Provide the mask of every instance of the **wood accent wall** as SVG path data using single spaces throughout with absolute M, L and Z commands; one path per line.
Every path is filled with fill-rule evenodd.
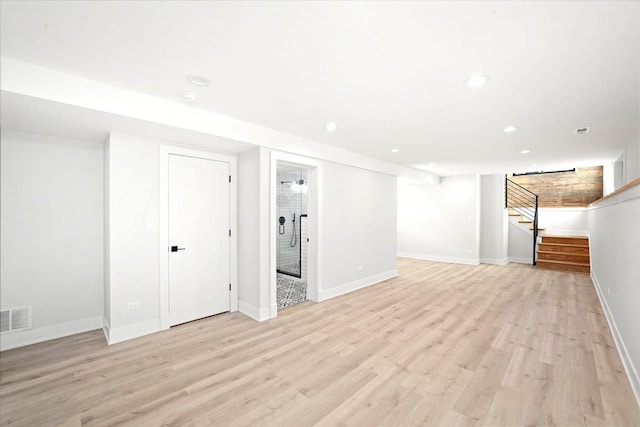
M 577 168 L 575 172 L 565 172 L 516 176 L 509 176 L 511 180 L 539 195 L 539 207 L 584 207 L 603 197 L 603 169 L 601 165 L 595 167 Z

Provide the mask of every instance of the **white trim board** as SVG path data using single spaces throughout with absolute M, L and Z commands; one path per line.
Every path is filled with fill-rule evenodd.
M 328 289 L 320 289 L 318 292 L 318 301 L 322 302 L 329 299 L 345 294 L 373 285 L 392 278 L 397 277 L 397 270 L 396 269 L 381 273 L 341 285 Z
M 108 344 L 111 345 L 132 339 L 137 338 L 157 332 L 161 331 L 158 319 L 153 319 L 121 327 L 108 329 L 105 325 L 105 335 L 108 341 Z
M 615 343 L 617 349 L 623 363 L 624 368 L 634 393 L 639 406 L 640 406 L 640 377 L 636 368 L 626 347 L 617 327 L 615 320 L 610 310 L 596 276 L 592 270 L 590 275 L 598 296 L 600 303 L 602 307 Z
M 399 257 L 409 258 L 423 260 L 461 264 L 472 265 L 480 265 L 480 258 L 471 258 L 455 257 L 425 254 L 418 253 L 398 252 L 397 255 Z
M 0 351 L 2 351 L 51 340 L 68 336 L 100 329 L 103 327 L 103 315 L 91 317 L 42 327 L 34 327 L 28 330 L 11 332 L 3 334 L 0 340 Z
M 271 316 L 271 309 L 269 308 L 260 309 L 256 307 L 251 304 L 241 300 L 238 304 L 238 311 L 251 318 L 259 322 L 271 319 L 274 316 Z

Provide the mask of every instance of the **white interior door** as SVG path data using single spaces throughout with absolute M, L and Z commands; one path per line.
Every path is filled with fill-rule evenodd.
M 178 155 L 169 155 L 169 198 L 168 202 L 169 214 L 169 310 L 170 324 L 175 325 L 227 311 L 230 307 L 229 278 L 229 206 L 229 163 Z

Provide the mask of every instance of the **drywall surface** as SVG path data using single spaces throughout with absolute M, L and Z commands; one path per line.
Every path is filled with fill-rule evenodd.
M 396 231 L 397 217 L 396 194 L 396 177 L 390 175 L 342 165 L 330 162 L 322 162 L 321 203 L 322 226 L 320 230 L 322 245 L 320 249 L 322 262 L 319 267 L 322 272 L 322 279 L 319 285 L 319 296 L 320 300 L 382 280 L 396 275 Z
M 586 236 L 588 232 L 587 221 L 587 212 L 586 208 L 539 208 L 539 227 L 545 227 L 544 234 L 552 235 L 556 234 L 561 235 L 573 235 Z
M 640 186 L 636 185 L 630 189 L 601 202 L 588 210 L 588 227 L 590 235 L 591 257 L 591 274 L 607 316 L 628 374 L 637 396 L 640 397 L 640 335 L 637 330 L 640 322 L 640 256 Z
M 59 138 L 51 136 L 10 131 L 3 129 L 1 141 L 1 276 L 0 300 L 2 309 L 32 306 L 32 329 L 3 334 L 0 341 L 3 350 L 102 327 L 103 310 L 103 144 Z
M 427 186 L 398 183 L 398 255 L 431 260 L 472 264 L 479 264 L 479 233 L 478 229 L 479 203 L 478 176 L 456 176 L 442 178 L 439 186 Z
M 264 249 L 261 245 L 261 233 L 268 233 L 269 229 L 261 230 L 261 182 L 260 178 L 261 172 L 261 148 L 257 148 L 241 153 L 238 158 L 238 261 L 239 265 L 238 274 L 239 310 L 245 314 L 257 320 L 264 320 L 263 316 L 267 316 L 268 310 L 260 311 L 262 307 L 269 304 L 268 297 L 265 301 L 261 301 L 262 288 L 269 286 L 268 279 L 264 281 L 261 263 L 261 253 Z
M 507 211 L 504 207 L 504 175 L 482 175 L 480 181 L 480 262 L 501 265 L 506 263 L 508 259 L 508 215 Z
M 636 135 L 627 145 L 624 150 L 624 185 L 640 177 L 640 136 Z
M 108 233 L 109 261 L 108 284 L 110 295 L 110 319 L 109 342 L 113 343 L 159 330 L 159 260 L 158 256 L 159 240 L 159 144 L 155 142 L 120 134 L 111 134 L 108 143 L 108 187 L 109 224 Z M 138 306 L 130 310 L 131 303 Z

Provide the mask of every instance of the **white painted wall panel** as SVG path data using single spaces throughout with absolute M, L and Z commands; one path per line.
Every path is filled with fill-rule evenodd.
M 1 249 L 0 298 L 2 309 L 31 305 L 33 309 L 33 330 L 2 335 L 1 348 L 5 349 L 102 327 L 103 312 L 103 145 L 42 135 L 3 130 L 1 147 L 1 216 L 0 245 Z
M 398 253 L 402 256 L 406 256 L 443 261 L 477 264 L 479 260 L 478 211 L 479 196 L 478 191 L 478 178 L 474 176 L 457 176 L 442 178 L 439 186 L 423 186 L 398 183 Z
M 637 396 L 640 396 L 640 335 L 638 331 L 640 320 L 640 247 L 640 186 L 632 189 L 636 196 L 625 201 L 619 201 L 623 193 L 608 200 L 600 207 L 588 209 L 588 226 L 590 234 L 592 279 L 596 285 L 612 326 L 612 331 L 618 342 L 619 349 Z

